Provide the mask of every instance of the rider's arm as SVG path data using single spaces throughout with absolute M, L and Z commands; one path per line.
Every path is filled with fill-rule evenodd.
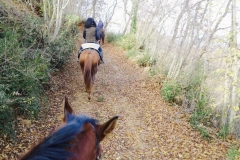
M 96 27 L 95 34 L 96 39 L 97 41 L 100 40 L 100 32 L 98 27 Z
M 86 30 L 84 28 L 83 34 L 83 38 L 86 39 Z

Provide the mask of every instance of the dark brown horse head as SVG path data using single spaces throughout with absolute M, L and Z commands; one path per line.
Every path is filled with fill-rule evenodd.
M 117 120 L 118 116 L 113 117 L 106 122 L 101 125 L 97 123 L 97 120 L 88 117 L 84 115 L 78 116 L 74 114 L 74 111 L 70 105 L 67 98 L 65 96 L 64 105 L 64 123 L 56 130 L 43 140 L 43 141 L 33 148 L 25 155 L 20 160 L 38 159 L 45 160 L 49 159 L 60 160 L 64 159 L 75 160 L 95 160 L 101 157 L 102 150 L 100 143 L 106 136 L 112 132 L 116 125 Z
M 88 98 L 90 101 L 91 97 L 91 94 L 93 86 L 95 80 L 95 76 L 97 72 L 97 68 L 99 64 L 100 66 L 100 58 L 98 52 L 93 49 L 86 49 L 81 52 L 80 59 L 80 65 L 83 76 L 85 87 L 85 89 L 88 94 Z

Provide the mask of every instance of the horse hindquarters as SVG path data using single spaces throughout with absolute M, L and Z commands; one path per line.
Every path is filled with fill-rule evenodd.
M 81 53 L 80 58 L 80 64 L 82 71 L 85 87 L 86 91 L 89 95 L 88 97 L 89 101 L 91 99 L 90 94 L 91 94 L 94 82 L 96 73 L 97 73 L 97 68 L 100 63 L 100 59 L 99 55 L 96 51 L 89 49 L 90 50 L 85 50 Z
M 88 54 L 85 56 L 87 56 L 86 60 L 84 64 L 84 69 L 83 73 L 85 86 L 86 91 L 89 93 L 89 100 L 90 98 L 90 94 L 92 91 L 92 84 L 93 86 L 92 82 L 93 84 L 92 79 L 92 61 L 90 57 L 92 55 Z

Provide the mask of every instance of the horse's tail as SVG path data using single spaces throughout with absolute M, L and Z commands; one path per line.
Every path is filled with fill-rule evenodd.
M 92 63 L 90 51 L 86 54 L 86 57 L 87 55 L 86 60 L 84 64 L 84 80 L 86 91 L 89 93 L 91 93 L 92 89 Z

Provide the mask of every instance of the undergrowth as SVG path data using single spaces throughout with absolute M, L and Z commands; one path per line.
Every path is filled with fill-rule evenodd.
M 149 53 L 147 52 L 148 53 L 144 53 L 143 56 L 142 56 L 139 58 L 138 58 L 137 62 L 139 66 L 143 67 L 152 66 L 155 64 L 155 60 L 154 59 L 152 60 Z
M 108 43 L 113 43 L 113 44 L 120 40 L 121 36 L 120 34 L 111 33 L 107 33 L 106 35 Z
M 165 81 L 162 83 L 161 94 L 163 98 L 165 101 L 171 103 L 169 104 L 173 104 L 186 105 L 182 107 L 191 112 L 191 116 L 189 120 L 192 127 L 200 132 L 204 139 L 208 140 L 208 142 L 211 138 L 208 128 L 213 126 L 211 120 L 213 116 L 213 112 L 209 106 L 210 100 L 211 102 L 211 98 L 208 94 L 207 88 L 203 86 L 202 85 L 206 77 L 204 76 L 202 68 L 201 63 L 200 63 L 196 65 L 196 69 L 193 69 L 191 73 L 188 73 L 188 75 L 183 76 L 183 73 L 182 76 L 184 78 L 178 77 L 178 81 L 174 80 L 169 80 Z M 182 102 L 184 101 L 185 103 Z
M 136 56 L 137 55 L 137 51 L 133 49 L 130 49 L 132 50 L 127 51 L 125 55 L 127 58 L 132 58 Z
M 209 106 L 211 99 L 210 95 L 208 95 L 208 91 L 207 87 L 203 86 L 204 82 L 206 79 L 206 74 L 203 66 L 203 62 L 198 61 L 194 67 L 195 67 L 185 73 L 181 73 L 181 75 L 176 78 L 178 80 L 171 80 L 169 79 L 163 82 L 162 83 L 160 92 L 162 96 L 165 101 L 171 104 L 186 105 L 182 107 L 189 110 L 191 114 L 190 122 L 193 128 L 199 131 L 206 140 L 210 141 L 211 137 L 208 127 L 212 127 L 213 125 L 211 120 L 213 117 L 213 112 Z M 137 47 L 137 40 L 135 39 L 135 35 L 132 33 L 124 36 L 112 34 L 110 39 L 119 46 L 121 46 L 126 52 L 126 57 L 129 58 L 136 59 L 139 66 L 146 67 L 155 65 L 156 61 L 151 59 L 150 54 L 143 46 L 144 49 Z M 228 130 L 225 128 L 219 131 L 218 136 L 224 138 L 228 134 Z M 156 71 L 150 69 L 150 75 L 154 75 Z
M 43 35 L 44 26 L 43 18 L 29 15 L 29 14 L 19 17 L 11 15 L 11 12 L 5 11 L 8 7 L 0 8 L 0 14 L 6 18 L 1 19 L 0 28 L 0 81 L 0 134 L 8 137 L 14 139 L 17 129 L 17 119 L 18 117 L 30 119 L 37 119 L 41 107 L 47 100 L 44 94 L 44 85 L 49 81 L 48 73 L 62 67 L 68 59 L 69 54 L 73 52 L 76 37 L 78 32 L 76 25 L 72 22 L 70 22 L 66 19 L 57 39 L 53 42 L 50 42 L 47 37 Z
M 108 33 L 106 34 L 107 38 L 107 40 L 110 44 L 111 43 L 115 44 L 119 46 L 125 50 L 129 51 L 129 50 L 133 49 L 136 41 L 135 39 L 135 35 L 133 34 L 129 34 L 125 35 L 112 33 Z
M 228 160 L 239 160 L 240 158 L 240 147 L 234 146 L 232 146 L 229 150 L 228 148 L 227 159 Z
M 161 91 L 160 91 L 163 98 L 166 102 L 173 103 L 175 102 L 175 98 L 179 95 L 181 94 L 182 90 L 180 84 L 175 81 L 166 81 L 164 82 L 163 82 L 162 86 Z

